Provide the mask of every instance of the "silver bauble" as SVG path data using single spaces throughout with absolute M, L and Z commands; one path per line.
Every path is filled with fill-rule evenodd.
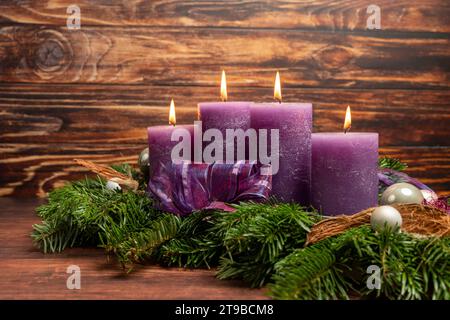
M 138 165 L 140 169 L 143 174 L 147 174 L 149 169 L 149 149 L 147 146 L 140 154 L 138 160 Z
M 380 206 L 374 209 L 371 215 L 371 219 L 370 220 L 372 228 L 377 231 L 381 231 L 387 228 L 393 230 L 399 229 L 402 224 L 402 219 L 401 215 L 398 210 L 391 206 Z
M 401 204 L 421 204 L 424 199 L 422 192 L 418 188 L 411 184 L 407 183 L 397 183 L 388 187 L 382 194 L 380 202 L 382 205 Z
M 106 188 L 109 190 L 114 191 L 119 191 L 121 190 L 121 186 L 116 182 L 114 181 L 108 180 L 106 184 Z

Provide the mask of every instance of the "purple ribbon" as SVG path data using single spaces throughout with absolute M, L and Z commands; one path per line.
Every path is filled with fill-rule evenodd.
M 176 164 L 172 163 L 166 164 L 160 163 L 157 167 L 149 181 L 148 190 L 151 195 L 159 201 L 159 205 L 162 210 L 183 216 L 202 209 L 219 209 L 227 211 L 235 210 L 226 204 L 249 200 L 258 201 L 263 201 L 268 199 L 271 189 L 272 176 L 264 174 L 260 171 L 267 172 L 267 166 L 259 165 L 254 162 L 240 161 L 232 164 L 220 163 L 207 164 L 203 163 L 193 163 L 185 161 Z
M 450 206 L 448 203 L 448 197 L 444 196 L 440 197 L 429 187 L 421 182 L 420 180 L 410 177 L 408 174 L 391 169 L 385 168 L 379 170 L 378 174 L 379 182 L 379 188 L 381 193 L 388 187 L 396 183 L 403 182 L 411 184 L 415 186 L 419 189 L 428 192 L 429 197 L 424 200 L 423 204 L 429 205 L 437 208 L 450 214 Z

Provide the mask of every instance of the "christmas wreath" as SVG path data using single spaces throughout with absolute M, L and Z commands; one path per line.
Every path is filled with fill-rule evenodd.
M 147 194 L 147 176 L 126 164 L 109 167 L 95 165 L 85 161 L 77 161 L 100 175 L 96 178 L 76 181 L 49 193 L 48 203 L 37 208 L 37 212 L 43 223 L 33 225 L 32 240 L 45 253 L 59 252 L 69 247 L 96 246 L 104 248 L 107 253 L 116 257 L 126 272 L 133 271 L 133 265 L 146 262 L 189 268 L 217 268 L 218 279 L 242 279 L 253 287 L 267 286 L 269 295 L 276 299 L 348 299 L 353 297 L 399 299 L 450 299 L 450 219 L 447 199 L 430 198 L 424 204 L 393 205 L 401 214 L 402 221 L 401 232 L 396 228 L 374 228 L 370 225 L 373 208 L 351 216 L 323 217 L 313 209 L 271 200 L 261 203 L 249 201 L 231 205 L 234 210 L 199 210 L 185 217 L 162 211 Z M 402 163 L 394 159 L 382 158 L 380 162 L 380 194 L 390 185 L 397 182 L 420 183 L 400 172 L 405 167 Z M 143 172 L 149 169 L 141 165 Z

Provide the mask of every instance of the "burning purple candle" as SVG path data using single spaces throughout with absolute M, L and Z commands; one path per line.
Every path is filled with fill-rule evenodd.
M 343 214 L 353 214 L 370 207 L 376 206 L 378 201 L 378 133 L 351 133 L 347 132 L 351 125 L 350 108 L 348 108 L 343 133 L 312 133 L 312 206 L 319 210 L 322 214 L 329 216 Z
M 279 129 L 279 168 L 277 173 L 272 176 L 272 194 L 278 199 L 284 202 L 295 202 L 305 205 L 310 205 L 311 163 L 311 141 L 312 119 L 312 103 L 281 103 L 281 88 L 279 74 L 277 73 L 275 84 L 274 97 L 280 102 L 272 103 L 254 103 L 251 107 L 251 127 L 255 129 L 268 129 L 267 149 L 270 153 L 273 138 L 270 133 L 270 129 Z M 259 149 L 258 158 L 259 160 L 262 152 Z
M 223 137 L 224 144 L 223 153 L 223 159 L 225 162 L 226 156 L 226 150 L 227 146 L 226 141 L 226 130 L 230 129 L 234 130 L 241 129 L 245 131 L 249 129 L 251 124 L 250 117 L 250 102 L 227 102 L 227 93 L 225 72 L 222 70 L 221 89 L 220 93 L 222 102 L 216 102 L 198 103 L 198 117 L 202 122 L 202 129 L 203 133 L 210 129 L 216 129 L 220 131 Z M 232 150 L 234 150 L 234 160 L 246 160 L 247 156 L 247 153 L 240 154 L 236 152 L 237 148 L 233 140 Z M 207 145 L 208 143 L 203 144 Z
M 172 164 L 172 152 L 174 148 L 179 142 L 179 138 L 186 139 L 190 144 L 190 150 L 185 150 L 181 151 L 181 154 L 178 153 L 180 160 L 192 161 L 194 130 L 194 125 L 175 125 L 176 121 L 174 101 L 171 101 L 169 116 L 169 125 L 147 127 L 148 136 L 149 152 L 150 176 L 157 170 L 159 166 Z M 177 131 L 174 137 L 172 136 L 176 129 Z M 175 137 L 174 141 L 171 140 Z M 175 149 L 176 153 L 178 150 Z

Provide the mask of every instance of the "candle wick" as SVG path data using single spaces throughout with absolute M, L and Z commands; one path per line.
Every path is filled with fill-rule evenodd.
M 345 134 L 350 130 L 351 126 L 349 126 L 349 127 L 344 129 L 344 134 Z

